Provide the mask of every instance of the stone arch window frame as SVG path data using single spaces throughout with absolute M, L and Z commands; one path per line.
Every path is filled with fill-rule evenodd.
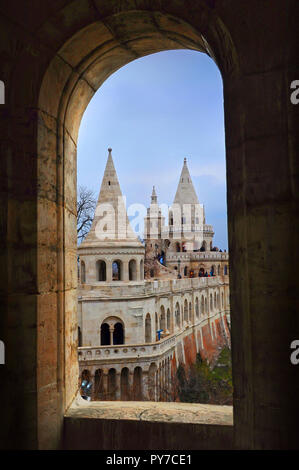
M 200 315 L 199 306 L 199 300 L 198 296 L 196 296 L 195 303 L 195 311 L 196 319 L 199 319 Z
M 86 282 L 86 265 L 84 260 L 80 260 L 80 274 L 81 284 L 85 284 Z
M 172 330 L 171 323 L 171 311 L 169 307 L 168 306 L 166 313 L 166 327 L 169 332 Z
M 163 304 L 160 306 L 159 321 L 159 329 L 163 329 L 163 332 L 165 332 L 166 328 L 166 309 L 164 305 Z M 163 327 L 164 325 L 164 329 Z
M 124 275 L 123 269 L 124 265 L 123 260 L 118 257 L 114 257 L 111 262 L 112 276 L 112 281 L 117 282 L 123 281 Z M 113 269 L 113 265 L 116 263 L 118 266 L 119 279 L 114 279 Z
M 130 258 L 128 261 L 128 277 L 129 281 L 136 281 L 139 279 L 137 278 L 138 272 L 137 265 L 139 261 L 136 257 L 130 257 Z M 135 269 L 134 273 L 132 273 L 130 271 L 130 264 L 133 263 Z M 131 275 L 133 274 L 133 276 Z
M 99 282 L 106 282 L 107 280 L 107 266 L 108 262 L 106 258 L 100 257 L 102 258 L 97 258 L 96 261 L 95 265 L 96 267 L 96 281 Z M 101 280 L 100 279 L 101 275 L 100 274 L 100 266 L 103 262 L 105 264 L 104 269 L 105 269 L 104 274 L 105 279 Z
M 102 325 L 106 323 L 109 327 L 110 335 L 110 344 L 106 346 L 112 346 L 115 344 L 113 340 L 113 335 L 115 327 L 116 324 L 120 323 L 122 326 L 123 330 L 122 335 L 123 333 L 123 343 L 120 344 L 125 344 L 125 323 L 123 319 L 119 316 L 114 316 L 108 315 L 101 321 L 100 326 L 100 331 L 102 331 Z
M 64 102 L 63 102 L 61 106 L 59 107 L 62 109 L 62 113 L 66 113 L 64 114 L 67 115 L 67 112 L 65 107 L 64 106 Z M 65 97 L 64 101 L 68 102 L 68 103 L 72 103 L 70 105 L 70 109 L 73 101 L 73 95 L 70 96 L 72 96 L 72 100 L 67 100 L 64 95 L 64 99 Z M 82 71 L 81 76 L 82 77 L 84 77 L 84 71 Z M 62 119 L 58 122 L 63 122 L 64 124 L 64 119 Z M 226 43 L 225 44 L 226 49 L 228 47 Z M 72 139 L 75 141 L 76 141 L 76 138 Z M 73 39 L 73 37 L 71 38 L 67 38 L 69 39 Z M 96 85 L 95 87 L 96 89 L 98 85 Z M 67 97 L 67 92 L 65 94 Z M 76 128 L 75 130 L 75 135 L 76 133 Z M 88 87 L 88 82 L 86 82 L 87 84 Z M 39 108 L 42 109 L 43 109 L 43 107 Z M 204 47 L 204 46 L 205 45 L 201 46 Z M 50 112 L 49 115 L 51 115 Z M 81 114 L 79 113 L 78 113 L 79 115 Z M 63 46 L 65 45 L 64 43 Z M 73 91 L 72 93 L 74 94 Z M 75 88 L 74 86 L 73 88 Z M 188 24 L 189 26 L 189 23 Z M 75 32 L 75 29 L 74 30 Z M 224 64 L 225 66 L 225 63 Z M 70 81 L 71 83 L 71 80 Z M 59 93 L 58 94 L 59 96 Z M 71 136 L 71 133 L 70 134 Z
M 175 305 L 175 326 L 178 328 L 182 327 L 181 326 L 181 317 L 180 319 L 181 313 L 180 315 L 181 309 L 180 304 L 178 300 Z

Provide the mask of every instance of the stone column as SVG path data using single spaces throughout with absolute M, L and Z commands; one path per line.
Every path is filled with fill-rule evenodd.
M 125 261 L 122 262 L 122 275 L 121 279 L 126 282 L 129 281 L 129 262 L 125 260 Z
M 150 400 L 149 391 L 149 370 L 146 370 L 142 369 L 142 400 L 144 401 L 148 401 Z
M 110 283 L 111 281 L 112 283 L 112 262 L 111 260 L 107 260 L 106 265 L 106 281 Z
M 105 400 L 107 400 L 108 388 L 108 369 L 103 369 L 103 374 L 102 378 L 103 382 L 103 386 L 102 391 L 104 401 Z
M 131 370 L 129 370 L 128 379 L 128 390 L 129 400 L 132 401 L 133 399 L 133 376 L 134 372 Z
M 115 386 L 116 387 L 115 394 L 116 400 L 120 400 L 121 398 L 121 373 L 118 371 L 116 371 Z
M 110 338 L 110 345 L 113 345 L 113 338 L 114 326 L 109 326 Z

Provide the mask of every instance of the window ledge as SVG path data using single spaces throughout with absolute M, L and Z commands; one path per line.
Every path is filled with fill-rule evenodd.
M 64 416 L 68 418 L 79 418 L 119 420 L 128 420 L 158 422 L 164 422 L 202 424 L 233 426 L 233 406 L 172 402 L 153 402 L 145 401 L 141 402 L 123 401 L 94 401 L 88 402 L 78 396 Z

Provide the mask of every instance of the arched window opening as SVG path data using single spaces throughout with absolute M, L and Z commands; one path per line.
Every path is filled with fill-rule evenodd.
M 199 302 L 197 297 L 195 303 L 195 309 L 196 317 L 198 320 L 199 316 Z M 202 299 L 203 301 L 203 298 Z
M 177 242 L 176 245 L 176 252 L 180 252 L 181 251 L 181 247 L 179 242 Z
M 224 275 L 227 275 L 228 271 L 227 265 L 225 265 L 224 268 Z
M 110 345 L 110 334 L 109 325 L 106 323 L 102 323 L 101 328 L 101 345 Z
M 82 334 L 81 329 L 82 328 L 78 327 L 78 347 L 81 347 L 82 345 Z
M 205 314 L 209 313 L 208 312 L 208 305 L 207 298 L 205 298 Z
M 187 322 L 188 322 L 188 302 L 189 301 L 185 300 L 184 305 L 184 321 Z
M 218 268 L 217 273 L 219 277 L 220 274 L 220 265 L 218 265 Z
M 101 260 L 98 260 L 96 264 L 97 276 L 97 281 L 105 282 L 106 280 L 106 262 Z
M 213 297 L 211 293 L 210 295 L 210 311 L 214 310 L 213 309 Z
M 180 306 L 178 302 L 176 304 L 175 310 L 175 314 L 176 326 L 179 327 L 180 327 Z
M 167 322 L 166 327 L 169 332 L 170 330 L 170 326 L 171 318 L 170 309 L 167 309 Z
M 85 262 L 83 261 L 81 261 L 81 282 L 83 285 L 86 281 L 86 277 Z
M 108 377 L 108 390 L 107 399 L 110 400 L 116 400 L 116 370 L 113 368 L 109 370 Z
M 193 321 L 192 320 L 192 305 L 190 301 L 189 306 L 189 322 Z
M 117 260 L 112 263 L 112 280 L 115 281 L 121 281 L 122 279 L 122 265 L 121 261 Z
M 104 392 L 104 382 L 103 371 L 100 369 L 99 369 L 95 371 L 94 382 L 94 396 L 95 400 L 103 400 L 106 398 Z
M 204 298 L 202 295 L 201 300 L 201 314 L 204 315 L 205 313 Z
M 126 367 L 121 370 L 120 384 L 121 388 L 121 392 L 120 396 L 121 400 L 126 401 L 130 400 L 129 378 L 129 369 Z
M 162 329 L 164 333 L 166 328 L 166 324 L 165 311 L 164 306 L 161 306 L 160 319 L 160 329 Z
M 185 266 L 184 269 L 184 276 L 187 276 L 188 272 L 187 266 Z
M 152 341 L 151 321 L 151 317 L 149 313 L 146 315 L 145 324 L 145 342 L 147 343 L 151 343 Z
M 124 344 L 124 331 L 123 324 L 119 322 L 118 322 L 114 324 L 113 339 L 113 344 L 116 345 Z
M 129 265 L 129 280 L 132 281 L 136 281 L 137 277 L 137 267 L 136 260 L 130 260 Z
M 218 308 L 217 307 L 217 303 L 216 298 L 217 298 L 216 293 L 215 291 L 214 296 L 214 309 Z
M 133 400 L 136 401 L 141 401 L 142 399 L 142 371 L 141 367 L 137 366 L 139 367 L 135 367 L 133 377 Z

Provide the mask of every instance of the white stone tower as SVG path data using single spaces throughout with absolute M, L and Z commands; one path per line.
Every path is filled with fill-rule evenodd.
M 187 159 L 185 158 L 173 204 L 169 210 L 169 232 L 170 236 L 173 240 L 171 246 L 174 251 L 190 251 L 197 250 L 203 247 L 207 250 L 210 250 L 214 233 L 212 227 L 205 224 L 205 214 L 203 205 L 199 203 L 198 197 L 194 188 L 187 164 Z
M 98 283 L 127 282 L 131 281 L 140 282 L 144 280 L 144 247 L 135 234 L 130 225 L 127 215 L 124 198 L 123 198 L 113 161 L 112 156 L 112 149 L 109 147 L 107 162 L 96 207 L 95 214 L 90 231 L 78 249 L 81 266 L 81 283 L 91 284 Z

